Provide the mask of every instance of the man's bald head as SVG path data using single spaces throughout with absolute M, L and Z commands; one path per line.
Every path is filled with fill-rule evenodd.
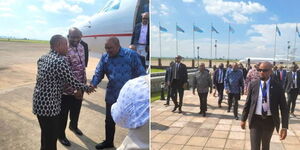
M 116 37 L 112 37 L 108 38 L 105 44 L 105 48 L 110 57 L 113 57 L 117 55 L 119 51 L 120 47 L 120 43 L 118 38 Z
M 263 62 L 259 65 L 258 69 L 259 68 L 258 70 L 260 77 L 261 80 L 266 81 L 269 79 L 271 74 L 272 74 L 272 70 L 273 66 L 270 62 Z
M 201 63 L 199 67 L 199 70 L 202 72 L 206 71 L 205 70 L 205 64 L 203 63 Z
M 69 43 L 69 45 L 73 47 L 77 47 L 79 43 L 80 42 L 82 37 L 82 33 L 78 28 L 74 27 L 73 27 L 69 29 L 68 37 Z

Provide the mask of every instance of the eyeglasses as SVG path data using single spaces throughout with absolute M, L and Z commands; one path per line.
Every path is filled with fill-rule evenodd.
M 271 69 L 257 69 L 258 72 L 267 72 Z

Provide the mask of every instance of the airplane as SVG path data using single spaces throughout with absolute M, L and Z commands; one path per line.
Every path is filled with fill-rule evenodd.
M 256 57 L 247 57 L 238 61 L 240 62 L 238 63 L 248 63 L 248 59 L 250 59 L 250 64 L 255 64 L 261 62 L 267 61 L 272 63 L 274 62 L 274 58 L 270 58 Z M 292 62 L 291 59 L 281 58 L 275 58 L 276 65 L 277 64 L 288 64 Z
M 102 54 L 105 52 L 104 45 L 107 38 L 113 36 L 118 37 L 120 41 L 121 47 L 127 47 L 130 45 L 133 31 L 136 23 L 141 22 L 141 14 L 146 11 L 147 5 L 149 8 L 149 0 L 109 0 L 104 7 L 100 12 L 93 15 L 90 20 L 80 25 L 79 28 L 82 32 L 83 35 L 82 40 L 88 44 L 90 50 Z

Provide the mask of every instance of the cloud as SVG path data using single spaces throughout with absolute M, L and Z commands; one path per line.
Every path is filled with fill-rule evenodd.
M 27 5 L 27 9 L 30 11 L 35 12 L 39 11 L 39 8 L 37 6 L 33 5 L 29 5 L 28 7 Z
M 195 0 L 181 0 L 185 3 L 191 3 L 195 2 Z
M 264 12 L 267 10 L 266 7 L 256 2 L 242 2 L 244 1 L 237 2 L 218 0 L 203 0 L 204 7 L 207 13 L 221 17 L 225 22 L 233 22 L 233 21 L 238 24 L 245 24 L 251 21 L 252 19 L 247 16 L 256 13 Z
M 0 16 L 0 18 L 7 17 L 14 17 L 15 15 L 11 13 L 1 13 Z
M 42 19 L 38 19 L 38 20 L 33 21 L 38 24 L 47 24 L 47 21 Z
M 94 4 L 95 0 L 69 0 L 67 1 L 74 2 L 81 3 Z
M 91 16 L 81 15 L 77 16 L 77 17 L 70 20 L 73 24 L 69 27 L 78 27 L 82 26 L 82 25 L 90 20 Z
M 279 19 L 277 15 L 274 15 L 268 19 L 272 20 L 270 21 L 278 21 Z
M 84 10 L 76 4 L 70 4 L 63 0 L 55 0 L 57 1 L 49 0 L 44 0 L 43 9 L 46 11 L 56 13 L 60 13 L 64 11 L 68 11 L 74 13 L 80 13 Z

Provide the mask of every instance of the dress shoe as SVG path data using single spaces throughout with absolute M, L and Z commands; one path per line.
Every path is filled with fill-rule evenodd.
M 168 103 L 163 104 L 168 106 L 170 104 Z
M 103 142 L 96 145 L 95 148 L 98 149 L 112 148 L 115 146 L 112 144 L 106 143 L 106 141 L 103 141 Z
M 203 112 L 202 116 L 203 114 L 203 117 L 206 117 L 206 112 Z
M 200 111 L 199 114 L 202 114 L 204 112 Z
M 181 107 L 179 107 L 179 113 L 182 113 Z
M 235 120 L 239 120 L 239 117 L 237 116 L 236 115 Z
M 62 145 L 67 146 L 71 146 L 71 144 L 69 140 L 65 137 L 66 138 L 59 138 L 59 141 Z
M 75 133 L 75 134 L 79 135 L 83 135 L 82 131 L 81 130 L 77 128 L 73 128 L 70 126 L 69 125 L 69 129 Z
M 173 112 L 175 112 L 178 107 L 176 105 L 172 111 Z
M 230 111 L 231 110 L 227 110 L 228 114 Z
M 221 108 L 222 107 L 221 104 L 218 104 L 218 107 Z

